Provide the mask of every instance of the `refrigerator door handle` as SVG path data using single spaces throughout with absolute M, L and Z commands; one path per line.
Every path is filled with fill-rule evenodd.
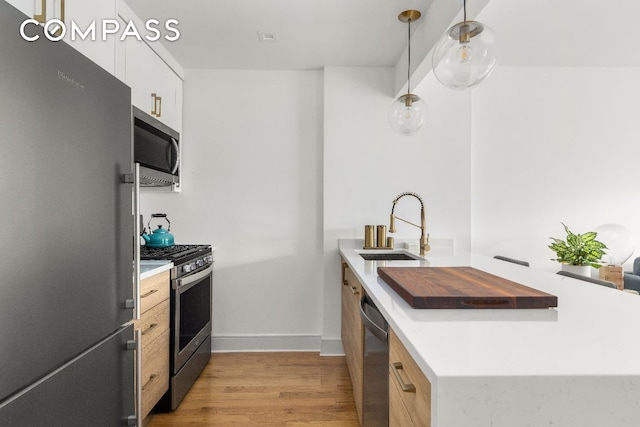
M 143 427 L 142 412 L 142 408 L 143 404 L 142 399 L 142 341 L 141 330 L 137 329 L 135 332 L 135 338 L 137 346 L 136 351 L 136 392 L 135 390 L 136 403 L 137 427 Z
M 134 332 L 134 340 L 127 341 L 127 350 L 135 350 L 136 354 L 135 363 L 135 407 L 136 415 L 130 415 L 127 419 L 127 425 L 130 426 L 142 427 L 142 359 L 142 341 L 141 330 L 137 329 Z
M 140 274 L 141 249 L 139 240 L 142 233 L 140 227 L 140 163 L 134 163 L 134 189 L 133 193 L 134 217 L 134 262 L 135 310 L 134 318 L 139 321 L 141 314 L 140 309 L 140 295 L 141 291 Z
M 141 290 L 140 275 L 140 258 L 141 258 L 139 237 L 142 233 L 140 225 L 140 163 L 134 163 L 134 173 L 125 175 L 123 181 L 125 183 L 129 183 L 133 184 L 133 203 L 134 229 L 133 243 L 134 247 L 134 269 L 133 273 L 134 287 L 134 299 L 126 300 L 125 308 L 130 308 L 134 309 L 134 320 L 140 320 L 140 294 Z

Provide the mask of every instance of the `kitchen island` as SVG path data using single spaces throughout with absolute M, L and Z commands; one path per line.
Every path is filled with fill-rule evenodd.
M 423 260 L 405 261 L 365 261 L 359 254 L 364 244 L 360 238 L 339 241 L 340 254 L 431 384 L 431 427 L 518 427 L 533 426 L 592 427 L 636 426 L 640 424 L 640 296 L 475 254 L 447 250 L 440 253 L 436 247 Z M 413 309 L 377 275 L 379 266 L 422 267 L 469 266 L 557 296 L 559 307 L 544 309 Z

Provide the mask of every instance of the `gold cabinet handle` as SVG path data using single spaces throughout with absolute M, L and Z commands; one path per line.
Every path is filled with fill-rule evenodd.
M 360 294 L 359 293 L 358 289 L 354 286 L 351 287 L 351 292 L 356 295 Z
M 33 18 L 39 22 L 39 23 L 44 24 L 46 23 L 46 0 L 41 0 L 41 14 L 34 14 Z
M 403 369 L 403 366 L 401 362 L 395 362 L 390 365 L 393 371 L 397 381 L 399 384 L 403 392 L 410 392 L 415 393 L 416 391 L 415 385 L 410 383 L 408 384 L 404 383 L 399 372 L 399 371 Z
M 142 387 L 142 391 L 146 390 L 144 389 L 146 388 L 159 377 L 157 374 L 151 374 L 149 379 Z
M 140 298 L 145 298 L 159 291 L 157 290 L 159 289 L 154 289 L 140 296 Z
M 162 97 L 158 96 L 156 93 L 152 93 L 151 95 L 153 99 L 153 110 L 151 111 L 151 115 L 153 115 L 157 117 L 161 117 L 162 105 Z
M 156 323 L 152 323 L 148 328 L 141 332 L 142 335 L 144 335 L 148 333 L 158 326 L 158 324 Z

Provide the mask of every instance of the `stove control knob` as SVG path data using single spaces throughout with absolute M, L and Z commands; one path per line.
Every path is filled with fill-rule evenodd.
M 198 259 L 196 262 L 197 267 L 202 267 L 200 266 L 204 265 L 204 260 L 202 259 Z
M 182 269 L 184 273 L 188 273 L 192 271 L 193 269 L 193 265 L 191 264 L 185 264 Z
M 208 255 L 207 257 L 206 255 L 206 259 L 205 257 L 207 263 L 212 263 L 213 261 L 213 257 L 212 255 Z

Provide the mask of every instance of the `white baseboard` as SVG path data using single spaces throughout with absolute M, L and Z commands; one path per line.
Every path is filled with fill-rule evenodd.
M 318 352 L 324 356 L 329 356 L 344 355 L 341 339 L 322 339 L 321 336 L 311 335 L 261 335 L 253 336 L 243 335 L 241 336 L 212 336 L 212 352 L 273 352 L 280 351 L 301 352 L 305 351 Z
M 248 336 L 212 336 L 212 352 L 263 352 L 286 351 L 320 351 L 320 337 L 311 335 L 270 335 Z
M 339 337 L 334 339 L 321 339 L 321 345 L 320 354 L 323 356 L 344 356 L 345 354 L 341 339 Z

